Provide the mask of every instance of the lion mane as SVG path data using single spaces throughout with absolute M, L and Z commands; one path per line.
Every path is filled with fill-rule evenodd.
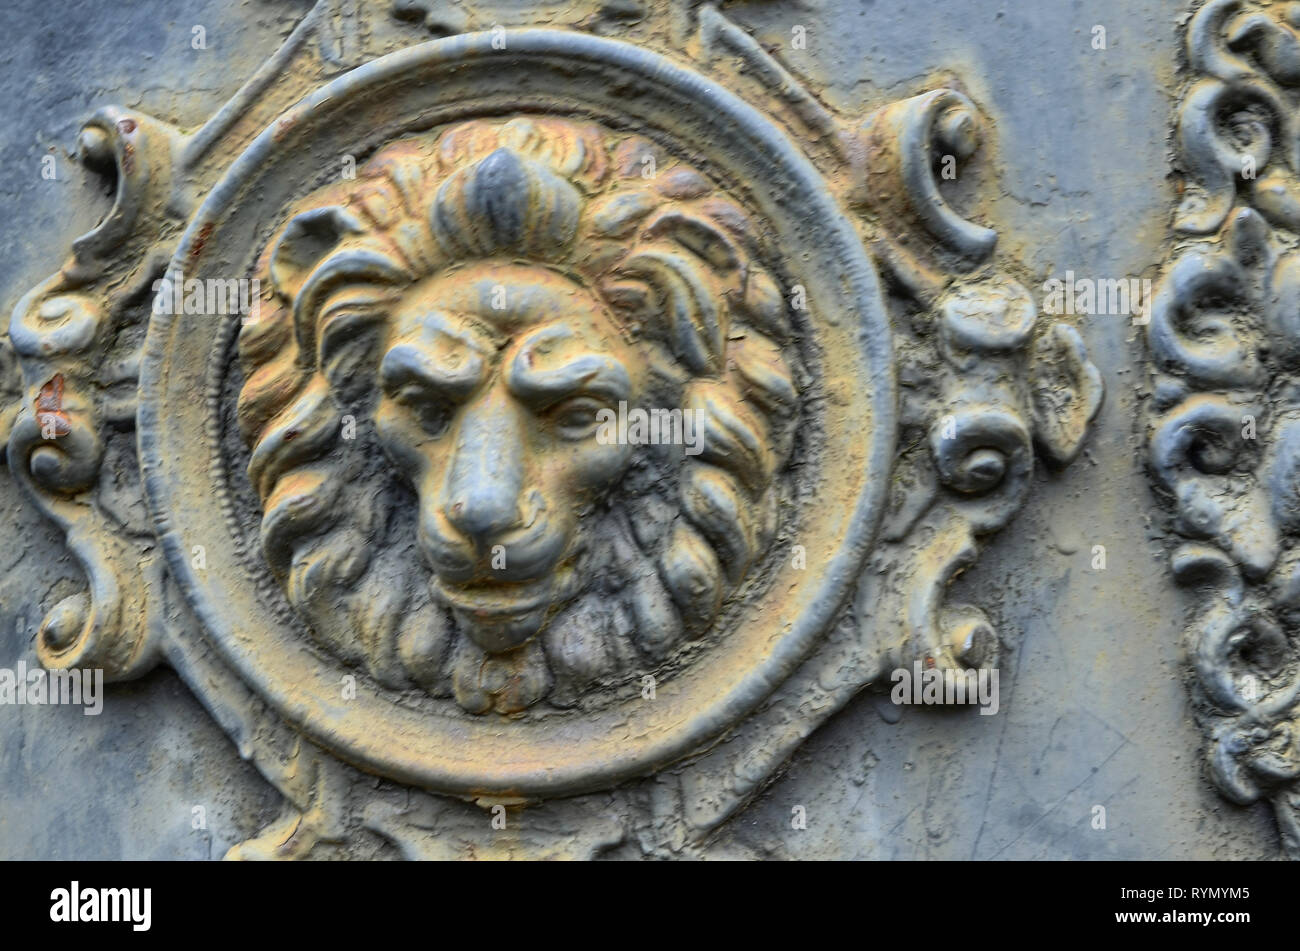
M 246 473 L 262 504 L 260 543 L 265 561 L 324 649 L 390 688 L 453 697 L 467 711 L 517 714 L 540 699 L 562 707 L 579 703 L 594 684 L 628 679 L 665 666 L 681 644 L 706 634 L 774 537 L 799 404 L 786 305 L 774 277 L 758 263 L 762 238 L 749 216 L 704 175 L 637 136 L 617 136 L 594 125 L 555 119 L 518 118 L 507 121 L 477 120 L 396 141 L 382 149 L 352 178 L 318 189 L 298 204 L 258 261 L 258 272 L 275 292 L 237 342 L 245 379 L 236 414 L 250 454 Z M 459 265 L 489 259 L 520 260 L 561 270 L 598 292 L 629 339 L 649 348 L 658 385 L 708 420 L 702 453 L 682 460 L 646 447 L 598 509 L 584 588 L 531 641 L 507 654 L 487 654 L 460 631 L 452 614 L 431 597 L 412 525 L 413 490 L 392 475 L 381 449 L 367 436 L 365 380 L 373 376 L 375 342 L 390 306 L 416 281 Z

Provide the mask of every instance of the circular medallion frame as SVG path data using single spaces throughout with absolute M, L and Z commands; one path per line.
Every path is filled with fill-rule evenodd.
M 819 362 L 821 445 L 799 520 L 807 567 L 750 594 L 724 640 L 658 686 L 653 702 L 629 689 L 627 699 L 594 714 L 525 720 L 421 713 L 364 680 L 352 700 L 341 697 L 342 666 L 310 649 L 291 620 L 266 612 L 228 525 L 229 495 L 214 489 L 213 459 L 221 436 L 220 400 L 195 398 L 213 391 L 214 353 L 230 340 L 228 319 L 162 314 L 152 317 L 141 370 L 138 439 L 147 495 L 171 571 L 221 659 L 285 720 L 333 755 L 380 776 L 453 795 L 541 798 L 592 791 L 642 776 L 699 750 L 753 711 L 813 650 L 853 590 L 885 503 L 894 450 L 896 398 L 889 322 L 873 266 L 854 226 L 813 164 L 774 122 L 714 82 L 658 54 L 622 42 L 564 31 L 540 29 L 468 34 L 422 44 L 375 60 L 318 89 L 265 130 L 233 164 L 191 221 L 171 265 L 187 279 L 249 273 L 270 214 L 281 213 L 302 193 L 301 163 L 361 154 L 402 135 L 469 118 L 561 112 L 674 143 L 742 190 L 807 291 L 806 327 Z M 195 544 L 205 546 L 206 568 L 191 564 Z

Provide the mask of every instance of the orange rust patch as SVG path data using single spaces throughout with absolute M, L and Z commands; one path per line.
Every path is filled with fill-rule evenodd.
M 70 421 L 62 406 L 63 401 L 64 377 L 60 374 L 56 374 L 41 387 L 35 402 L 36 417 L 44 439 L 49 437 L 44 434 L 52 432 L 54 438 L 66 435 L 71 431 Z
M 213 222 L 207 222 L 200 228 L 190 253 L 192 259 L 197 258 L 202 252 L 215 227 Z

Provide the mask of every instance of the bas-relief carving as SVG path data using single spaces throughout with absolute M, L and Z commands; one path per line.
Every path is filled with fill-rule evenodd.
M 1148 423 L 1150 472 L 1179 538 L 1172 554 L 1173 576 L 1198 596 L 1185 629 L 1185 649 L 1191 665 L 1193 702 L 1207 741 L 1208 774 L 1224 796 L 1240 805 L 1266 799 L 1274 804 L 1285 852 L 1300 857 L 1299 752 L 1296 745 L 1297 655 L 1292 634 L 1298 606 L 1296 533 L 1300 522 L 1295 486 L 1300 467 L 1300 407 L 1296 391 L 1300 213 L 1300 161 L 1295 128 L 1300 70 L 1300 4 L 1265 6 L 1233 0 L 1212 0 L 1199 8 L 1187 24 L 1187 85 L 1177 114 L 1175 163 L 1182 197 L 1174 221 L 1176 247 L 1152 302 L 1147 338 L 1153 374 Z
M 798 423 L 797 358 L 782 354 L 792 332 L 774 278 L 757 260 L 758 229 L 738 204 L 695 169 L 671 159 L 646 140 L 563 120 L 516 118 L 503 122 L 473 121 L 388 145 L 364 166 L 357 181 L 327 186 L 296 207 L 259 268 L 277 292 L 271 310 L 239 335 L 244 375 L 238 417 L 251 449 L 248 471 L 262 505 L 261 551 L 328 651 L 391 688 L 419 686 L 472 712 L 526 713 L 538 703 L 573 707 L 593 686 L 638 676 L 711 628 L 724 603 L 771 547 L 794 493 L 788 468 Z M 708 422 L 696 454 L 684 457 L 684 446 L 603 443 L 596 438 L 599 413 L 620 407 L 661 407 Z M 367 484 L 366 498 L 337 511 L 350 482 Z M 356 418 L 360 437 L 343 448 L 339 417 Z
M 946 586 L 1025 502 L 1036 458 L 1057 469 L 1077 456 L 1103 391 L 1076 330 L 1045 321 L 976 211 L 958 211 L 940 166 L 977 167 L 987 122 L 956 82 L 852 117 L 832 112 L 750 36 L 709 4 L 611 25 L 608 12 L 572 8 L 532 30 L 528 13 L 486 9 L 448 26 L 419 4 L 320 4 L 226 110 L 191 134 L 132 113 L 107 111 L 89 123 L 80 150 L 88 163 L 115 169 L 118 203 L 61 270 L 18 303 L 6 349 L 10 473 L 67 536 L 89 588 L 51 608 L 37 638 L 48 667 L 100 667 L 119 681 L 168 662 L 287 801 L 284 816 L 232 857 L 692 855 L 768 781 L 811 730 L 895 666 L 995 667 L 1000 638 L 980 606 L 947 603 Z M 706 422 L 701 451 L 602 442 L 592 420 L 621 403 L 695 412 Z M 149 302 L 164 273 L 200 280 L 257 279 L 256 316 L 171 313 Z

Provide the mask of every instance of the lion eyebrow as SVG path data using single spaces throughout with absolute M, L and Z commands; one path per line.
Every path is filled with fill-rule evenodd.
M 536 405 L 548 405 L 566 396 L 582 392 L 600 395 L 612 400 L 627 399 L 631 386 L 627 370 L 619 360 L 609 355 L 589 352 L 578 354 L 558 365 L 543 367 L 534 366 L 535 352 L 531 346 L 525 346 L 514 356 L 509 369 L 507 381 L 510 388 L 519 398 Z
M 417 334 L 406 336 L 386 351 L 380 365 L 381 382 L 385 389 L 393 391 L 409 383 L 430 386 L 452 396 L 466 395 L 476 387 L 483 377 L 487 357 L 491 352 L 477 336 L 458 326 L 445 315 L 434 313 L 425 317 Z

